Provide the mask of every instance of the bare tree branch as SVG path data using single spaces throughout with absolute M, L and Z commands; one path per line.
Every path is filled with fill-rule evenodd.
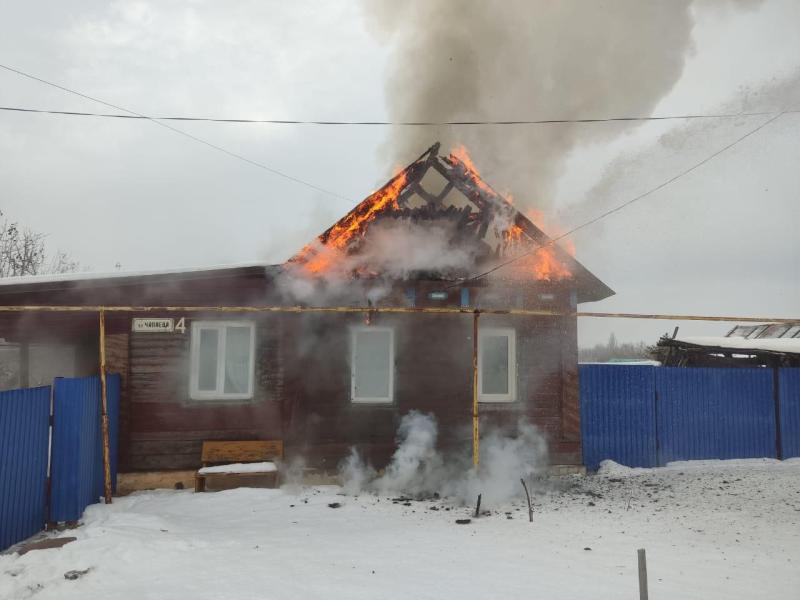
M 79 267 L 79 263 L 71 259 L 66 253 L 59 251 L 48 259 L 45 243 L 45 235 L 26 228 L 21 228 L 18 223 L 1 220 L 0 225 L 0 277 L 7 277 L 53 273 L 75 272 Z

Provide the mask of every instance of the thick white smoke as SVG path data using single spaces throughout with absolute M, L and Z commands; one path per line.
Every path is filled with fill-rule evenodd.
M 377 302 L 391 291 L 390 281 L 405 280 L 416 272 L 424 271 L 445 274 L 452 272 L 469 272 L 475 263 L 474 246 L 469 244 L 456 244 L 451 241 L 456 239 L 455 223 L 446 221 L 416 221 L 388 218 L 368 225 L 366 236 L 357 252 L 351 253 L 318 244 L 315 249 L 328 255 L 331 259 L 329 267 L 319 274 L 308 274 L 300 264 L 290 269 L 279 280 L 279 286 L 284 295 L 293 301 L 318 304 L 334 301 Z M 368 275 L 362 279 L 353 277 L 354 273 Z M 369 275 L 380 275 L 379 279 Z
M 436 449 L 438 430 L 434 416 L 412 411 L 403 417 L 397 432 L 398 447 L 386 469 L 380 475 L 353 449 L 340 466 L 339 473 L 344 492 L 353 495 L 366 492 L 387 495 L 408 495 L 416 497 L 427 497 L 437 494 L 463 504 L 473 504 L 480 493 L 484 507 L 498 506 L 522 494 L 521 478 L 528 480 L 543 473 L 548 465 L 546 441 L 537 429 L 523 420 L 519 420 L 513 432 L 491 431 L 481 438 L 480 469 L 473 469 L 470 456 L 465 454 L 445 456 Z

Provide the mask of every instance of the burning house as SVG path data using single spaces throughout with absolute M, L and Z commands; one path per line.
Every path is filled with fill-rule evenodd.
M 30 383 L 42 347 L 56 348 L 69 371 L 52 375 L 79 375 L 97 372 L 99 307 L 105 308 L 107 370 L 121 373 L 120 468 L 128 472 L 193 469 L 199 466 L 203 440 L 283 440 L 288 459 L 301 456 L 309 467 L 333 471 L 354 445 L 376 466 L 384 465 L 394 449 L 398 421 L 412 409 L 437 416 L 441 446 L 469 449 L 476 406 L 481 426 L 511 426 L 523 417 L 546 433 L 552 464 L 580 465 L 581 449 L 577 369 L 577 304 L 605 299 L 614 292 L 483 180 L 463 149 L 442 156 L 436 144 L 282 265 L 252 265 L 143 274 L 85 275 L 11 279 L 0 281 L 0 306 L 85 307 L 68 312 L 39 309 L 0 312 L 0 336 L 19 351 L 19 383 Z

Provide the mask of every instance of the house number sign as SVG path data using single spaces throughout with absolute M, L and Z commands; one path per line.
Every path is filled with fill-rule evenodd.
M 174 318 L 134 318 L 132 321 L 132 331 L 140 333 L 168 333 L 177 332 L 184 333 L 186 329 L 185 322 L 185 318 L 181 317 L 176 323 Z

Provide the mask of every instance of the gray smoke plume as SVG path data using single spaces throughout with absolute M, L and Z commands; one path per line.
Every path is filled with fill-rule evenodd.
M 395 121 L 526 120 L 647 116 L 681 76 L 687 54 L 692 51 L 693 0 L 609 0 L 601 3 L 578 0 L 505 0 L 499 3 L 482 0 L 363 0 L 368 27 L 392 49 L 386 93 L 390 118 Z M 486 179 L 502 191 L 511 191 L 523 206 L 548 210 L 548 196 L 569 152 L 577 145 L 617 136 L 632 124 L 603 124 L 425 127 L 394 127 L 384 149 L 389 167 L 405 163 L 435 140 L 441 140 L 445 148 L 465 143 Z M 745 7 L 759 3 L 755 0 L 695 0 L 722 9 Z

